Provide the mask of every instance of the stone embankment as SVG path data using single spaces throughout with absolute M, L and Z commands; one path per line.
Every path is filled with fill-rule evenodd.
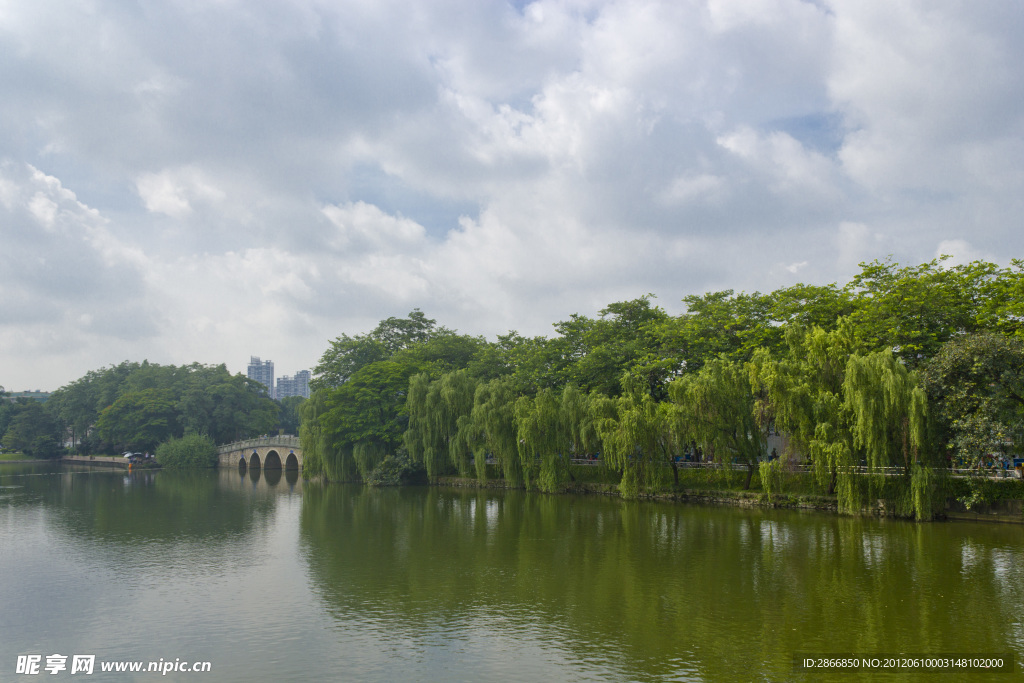
M 104 466 L 128 468 L 129 462 L 127 458 L 106 456 L 62 456 L 61 463 L 82 464 L 96 466 Z

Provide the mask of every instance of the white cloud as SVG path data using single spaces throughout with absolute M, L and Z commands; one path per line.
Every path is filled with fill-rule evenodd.
M 903 263 L 922 262 L 947 249 L 959 259 L 1022 256 L 1019 216 L 1024 212 L 1023 13 L 1013 3 L 745 0 L 539 0 L 526 6 L 460 0 L 411 6 L 407 3 L 150 3 L 137 6 L 70 0 L 4 5 L 0 145 L 1 349 L 45 348 L 0 354 L 0 367 L 25 369 L 0 381 L 9 388 L 42 371 L 52 388 L 102 364 L 146 357 L 171 362 L 226 362 L 236 370 L 252 352 L 294 369 L 312 364 L 330 339 L 418 306 L 445 325 L 476 333 L 549 332 L 551 322 L 651 291 L 672 311 L 684 294 L 729 288 L 767 291 L 796 280 L 831 283 L 853 275 L 859 262 L 892 255 Z
M 993 255 L 981 252 L 973 247 L 967 240 L 961 239 L 956 239 L 952 240 L 944 240 L 940 242 L 933 257 L 938 258 L 945 256 L 951 257 L 945 263 L 952 265 L 965 265 L 977 260 L 992 262 L 997 262 L 1001 259 Z
M 157 173 L 145 172 L 136 177 L 136 189 L 149 212 L 160 213 L 179 219 L 187 218 L 193 211 L 192 201 L 218 202 L 225 198 L 225 192 L 214 186 L 198 169 L 186 167 L 185 168 L 167 169 Z
M 669 203 L 685 203 L 693 201 L 714 201 L 720 197 L 727 183 L 723 177 L 710 174 L 680 176 L 673 180 L 662 196 L 663 200 Z
M 836 14 L 835 68 L 829 79 L 830 94 L 845 111 L 855 129 L 847 138 L 840 155 L 847 170 L 860 183 L 879 191 L 919 188 L 958 193 L 970 187 L 988 185 L 993 164 L 1020 172 L 1019 163 L 1004 160 L 1019 146 L 1024 120 L 1019 106 L 1024 78 L 1014 65 L 1024 54 L 1017 36 L 1024 23 L 1020 8 L 996 4 L 982 5 L 965 12 L 962 5 L 946 2 L 899 3 L 858 1 L 833 3 Z
M 363 249 L 398 250 L 407 250 L 423 243 L 425 235 L 425 228 L 413 221 L 405 218 L 388 215 L 373 205 L 360 201 L 336 205 L 329 205 L 322 208 L 323 213 L 338 230 L 332 242 L 336 248 L 344 248 L 350 245 Z
M 767 187 L 776 193 L 788 195 L 798 200 L 813 199 L 834 201 L 840 198 L 837 175 L 831 161 L 821 154 L 805 148 L 802 144 L 786 133 L 774 132 L 768 135 L 762 135 L 748 127 L 742 127 L 718 138 L 718 144 L 745 161 L 760 173 Z

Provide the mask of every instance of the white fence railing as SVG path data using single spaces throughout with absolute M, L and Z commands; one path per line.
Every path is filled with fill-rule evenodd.
M 959 478 L 970 478 L 1000 480 L 1005 479 L 1019 479 L 1022 475 L 1013 469 L 965 469 L 955 468 L 948 471 L 951 476 Z M 727 463 L 683 461 L 675 463 L 679 469 L 721 469 L 746 470 L 748 466 L 742 463 Z M 859 474 L 875 473 L 890 476 L 902 476 L 905 470 L 901 467 L 892 467 L 876 468 L 872 471 L 867 466 L 855 466 L 852 471 Z M 574 458 L 570 460 L 573 465 L 590 466 L 599 466 L 603 463 L 600 459 L 584 458 Z M 799 472 L 813 472 L 813 466 L 801 464 L 792 464 L 785 467 L 790 471 Z M 495 462 L 491 458 L 487 462 Z

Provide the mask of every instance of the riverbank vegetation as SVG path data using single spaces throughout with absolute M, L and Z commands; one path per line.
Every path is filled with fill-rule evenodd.
M 834 496 L 841 511 L 854 514 L 880 498 L 900 515 L 931 519 L 952 487 L 948 476 L 953 466 L 979 471 L 1002 458 L 1019 454 L 1024 435 L 1024 262 L 1016 259 L 1006 268 L 981 261 L 958 266 L 941 259 L 908 268 L 887 260 L 861 264 L 861 271 L 846 285 L 796 285 L 765 294 L 722 291 L 684 297 L 685 312 L 674 317 L 653 303 L 653 295 L 609 305 L 594 319 L 578 314 L 554 324 L 555 336 L 524 337 L 513 330 L 491 342 L 441 327 L 417 309 L 405 318 L 388 318 L 366 335 L 343 335 L 331 342 L 315 371 L 313 397 L 303 405 L 301 430 L 305 474 L 340 481 L 369 481 L 388 456 L 406 457 L 432 480 L 449 474 L 485 480 L 498 475 L 510 485 L 545 491 L 565 490 L 580 476 L 576 460 L 595 459 L 602 476 L 628 498 L 687 487 L 685 463 L 717 463 L 722 469 L 740 466 L 743 490 L 758 485 L 770 497 L 799 481 L 809 494 Z M 794 480 L 796 464 L 807 466 Z
M 183 439 L 187 434 L 203 435 L 214 443 L 223 443 L 284 429 L 298 432 L 298 411 L 303 399 L 291 396 L 280 403 L 270 399 L 263 385 L 240 374 L 231 375 L 224 365 L 208 366 L 195 363 L 183 366 L 127 362 L 94 371 L 52 393 L 45 404 L 21 398 L 14 402 L 0 400 L 0 436 L 5 447 L 39 457 L 57 457 L 70 450 L 79 454 L 119 454 L 123 452 L 154 452 L 160 444 Z
M 216 443 L 207 435 L 194 432 L 188 432 L 179 438 L 172 438 L 162 443 L 156 448 L 155 457 L 158 464 L 162 467 L 170 469 L 196 469 L 216 467 L 218 463 Z

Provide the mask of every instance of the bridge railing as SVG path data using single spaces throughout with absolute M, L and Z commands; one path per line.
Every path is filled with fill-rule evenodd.
M 275 436 L 259 437 L 235 442 L 223 445 L 218 447 L 218 453 L 224 453 L 238 450 L 253 449 L 261 447 L 268 447 L 273 446 L 287 448 L 301 448 L 299 437 L 289 435 L 279 436 Z

